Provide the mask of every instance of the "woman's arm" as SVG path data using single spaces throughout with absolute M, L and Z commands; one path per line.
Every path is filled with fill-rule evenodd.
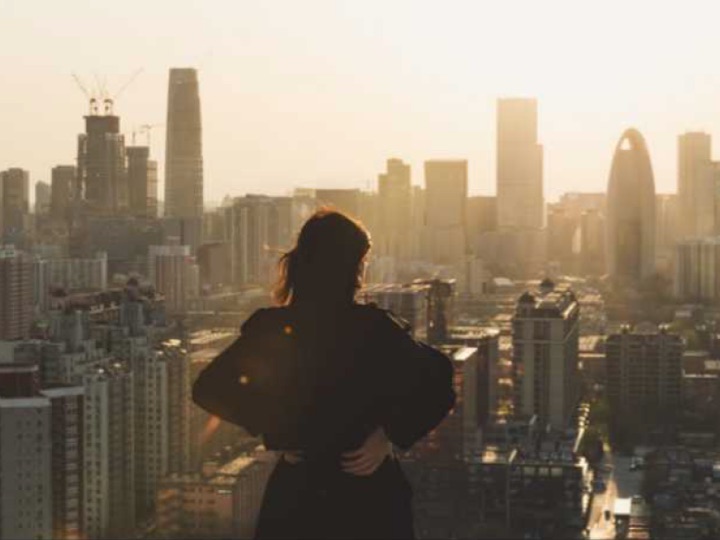
M 260 434 L 259 421 L 260 409 L 257 405 L 257 391 L 246 371 L 248 360 L 254 347 L 248 329 L 252 320 L 256 318 L 255 314 L 243 326 L 241 335 L 200 373 L 192 388 L 192 398 L 195 403 L 210 413 L 224 420 L 243 427 L 254 436 Z
M 413 339 L 405 328 L 401 327 L 390 315 L 385 315 L 380 329 L 381 341 L 386 352 L 384 356 L 387 367 L 386 392 L 388 409 L 382 426 L 390 440 L 401 449 L 406 450 L 437 426 L 454 406 L 456 397 L 453 385 L 453 368 L 451 360 L 440 351 Z

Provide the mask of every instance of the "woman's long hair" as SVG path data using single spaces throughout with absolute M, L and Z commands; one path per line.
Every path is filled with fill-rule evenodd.
M 362 273 L 365 259 L 371 247 L 370 234 L 360 223 L 339 211 L 325 207 L 315 212 L 302 227 L 294 248 L 282 255 L 279 262 L 279 278 L 274 293 L 274 298 L 280 305 L 299 302 L 322 303 L 351 303 L 362 284 Z

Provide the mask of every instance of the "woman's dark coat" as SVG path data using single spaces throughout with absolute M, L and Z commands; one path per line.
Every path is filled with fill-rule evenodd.
M 256 534 L 260 538 L 412 538 L 411 490 L 396 460 L 388 458 L 371 477 L 358 477 L 340 471 L 339 458 L 343 452 L 358 448 L 379 425 L 383 427 L 389 439 L 399 448 L 407 449 L 436 426 L 454 405 L 451 362 L 444 354 L 411 338 L 404 323 L 389 312 L 370 305 L 354 304 L 332 309 L 293 306 L 258 310 L 242 327 L 241 336 L 200 374 L 193 388 L 193 399 L 198 405 L 225 420 L 244 427 L 253 435 L 262 435 L 267 449 L 302 451 L 307 458 L 296 466 L 281 460 L 269 480 Z

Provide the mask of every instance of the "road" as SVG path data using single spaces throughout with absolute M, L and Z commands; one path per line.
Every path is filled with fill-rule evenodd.
M 631 458 L 614 454 L 608 446 L 602 464 L 606 471 L 599 476 L 606 481 L 607 488 L 604 494 L 595 494 L 588 524 L 590 531 L 590 539 L 595 540 L 615 540 L 615 533 L 614 520 L 612 514 L 610 520 L 604 520 L 604 514 L 605 510 L 613 511 L 615 500 L 619 498 L 629 498 L 639 493 L 642 479 L 642 472 L 629 470 Z

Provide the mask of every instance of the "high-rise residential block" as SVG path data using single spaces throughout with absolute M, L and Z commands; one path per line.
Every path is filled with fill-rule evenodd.
M 84 439 L 84 391 L 83 386 L 55 385 L 43 388 L 42 394 L 50 400 L 51 407 L 52 477 L 52 538 L 60 540 L 79 540 L 86 537 L 83 533 Z
M 194 258 L 190 256 L 190 247 L 185 245 L 164 245 L 160 246 L 149 246 L 148 271 L 150 281 L 158 291 L 165 295 L 166 309 L 170 312 L 177 313 L 186 309 L 188 300 L 198 295 L 198 273 Z
M 541 421 L 561 430 L 565 429 L 579 398 L 578 352 L 579 342 L 579 304 L 573 292 L 567 287 L 556 287 L 552 281 L 545 279 L 535 293 L 526 292 L 519 298 L 512 323 L 513 361 L 517 399 L 516 410 L 523 415 L 538 415 Z
M 636 281 L 646 279 L 655 274 L 655 248 L 656 244 L 655 227 L 655 188 L 652 168 L 646 144 L 641 134 L 636 129 L 629 129 L 624 132 L 615 149 L 608 186 L 606 236 L 606 242 L 608 273 L 613 279 Z
M 638 328 L 633 331 L 626 325 L 619 333 L 609 335 L 606 341 L 607 393 L 611 410 L 611 420 L 615 425 L 639 428 L 645 433 L 653 425 L 668 425 L 680 409 L 683 372 L 682 362 L 684 347 L 682 337 L 669 331 L 667 327 L 662 326 L 658 329 L 648 330 Z
M 165 216 L 183 218 L 201 218 L 203 211 L 203 166 L 201 113 L 197 70 L 193 68 L 171 68 L 169 75 L 165 163 Z
M 18 251 L 11 245 L 0 246 L 0 340 L 9 340 L 20 339 L 28 336 L 32 319 L 32 262 L 27 255 Z
M 2 231 L 6 242 L 11 243 L 19 241 L 22 237 L 23 231 L 28 227 L 29 201 L 29 172 L 19 168 L 11 168 L 0 173 L 0 186 L 2 190 L 1 200 L 2 204 Z
M 126 538 L 133 535 L 136 523 L 135 486 L 135 406 L 133 373 L 125 363 L 110 360 L 99 367 L 87 369 L 82 377 L 85 393 L 84 496 L 84 522 L 85 532 L 89 538 Z
M 102 252 L 91 258 L 37 259 L 33 261 L 33 292 L 34 304 L 44 311 L 48 308 L 49 294 L 55 290 L 73 291 L 82 290 L 103 290 L 107 288 L 107 254 Z
M 52 419 L 50 399 L 40 393 L 39 368 L 34 364 L 15 363 L 11 364 L 0 364 L 0 470 L 0 537 L 10 539 L 53 538 L 52 449 L 51 429 Z
M 498 99 L 497 106 L 497 215 L 498 227 L 502 229 L 533 229 L 542 228 L 544 224 L 543 164 L 543 147 L 538 143 L 537 126 L 537 103 L 535 99 L 513 98 Z

